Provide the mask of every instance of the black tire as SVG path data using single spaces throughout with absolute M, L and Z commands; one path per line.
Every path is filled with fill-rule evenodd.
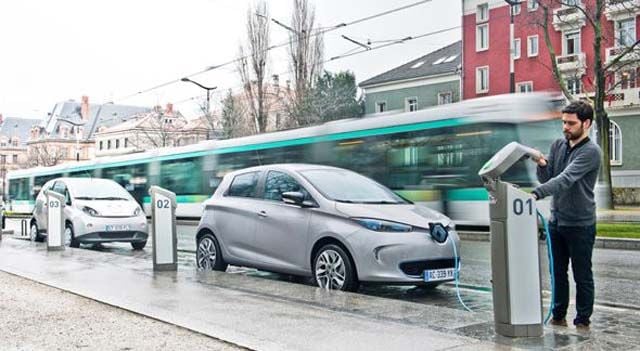
M 332 290 L 353 291 L 357 291 L 359 287 L 359 283 L 356 272 L 356 268 L 350 257 L 342 247 L 334 244 L 328 244 L 319 249 L 315 256 L 313 263 L 313 274 L 315 282 L 319 287 Z M 324 265 L 327 261 L 326 259 L 336 255 L 338 255 L 344 268 L 344 279 L 341 286 L 338 285 L 334 279 L 328 278 L 323 279 L 318 277 L 319 269 L 323 269 L 320 265 Z M 335 266 L 324 269 L 329 269 L 329 273 L 334 272 L 339 274 L 340 266 Z
M 131 247 L 132 245 L 133 250 L 143 250 L 147 243 L 147 241 L 143 241 L 141 242 L 131 242 Z
M 30 235 L 31 241 L 38 242 L 44 242 L 44 235 L 43 237 L 40 233 L 39 235 L 39 229 L 36 221 L 35 220 L 31 222 L 30 231 Z M 35 230 L 35 234 L 33 233 Z
M 198 239 L 196 254 L 196 263 L 198 269 L 205 270 L 226 271 L 228 264 L 224 261 L 220 245 L 216 237 L 210 233 L 206 233 Z
M 80 247 L 80 243 L 79 242 L 75 237 L 73 226 L 71 223 L 66 223 L 65 226 L 65 231 L 68 230 L 70 230 L 70 235 L 69 246 L 72 248 L 78 248 Z M 65 235 L 67 234 L 66 232 Z

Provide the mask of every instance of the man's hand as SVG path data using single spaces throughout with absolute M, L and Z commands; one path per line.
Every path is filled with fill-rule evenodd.
M 545 157 L 539 150 L 537 155 L 532 155 L 531 158 L 534 162 L 536 162 L 539 166 L 544 167 L 547 165 L 547 161 Z

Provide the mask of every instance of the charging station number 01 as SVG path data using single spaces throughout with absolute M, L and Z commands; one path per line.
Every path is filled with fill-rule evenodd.
M 515 199 L 513 202 L 513 210 L 514 214 L 519 216 L 525 214 L 526 211 L 528 215 L 533 215 L 533 200 L 528 198 L 525 202 L 521 199 Z

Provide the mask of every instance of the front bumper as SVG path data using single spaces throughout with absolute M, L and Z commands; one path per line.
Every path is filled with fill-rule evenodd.
M 364 229 L 352 234 L 348 239 L 356 266 L 359 280 L 365 282 L 401 284 L 418 284 L 425 283 L 423 276 L 424 270 L 430 269 L 455 268 L 453 245 L 451 241 L 455 242 L 457 255 L 460 251 L 459 238 L 455 230 L 449 230 L 449 235 L 445 243 L 439 243 L 432 239 L 427 231 L 416 231 L 409 233 L 386 233 L 374 232 Z M 454 280 L 449 279 L 435 282 L 439 283 Z
M 111 217 L 93 217 L 85 215 L 81 215 L 72 219 L 75 238 L 80 242 L 84 243 L 115 242 L 140 242 L 148 240 L 148 224 L 145 216 L 129 217 L 121 217 L 117 218 Z
M 144 242 L 148 240 L 148 234 L 144 232 L 134 231 L 110 231 L 108 232 L 94 232 L 79 236 L 76 237 L 77 240 L 82 243 L 95 243 L 118 242 Z

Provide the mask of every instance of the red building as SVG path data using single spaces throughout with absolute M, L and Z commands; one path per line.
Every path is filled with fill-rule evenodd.
M 505 0 L 463 0 L 463 99 L 510 92 L 510 7 Z M 585 16 L 579 9 L 560 5 L 559 1 L 540 0 L 540 4 L 557 3 L 552 7 L 553 15 L 549 21 L 551 41 L 556 55 L 560 72 L 566 78 L 569 89 L 576 94 L 593 92 L 593 67 L 594 63 L 593 46 L 594 33 L 593 26 L 589 25 Z M 537 23 L 542 22 L 543 12 L 537 0 L 524 0 L 514 7 L 514 59 L 516 92 L 560 90 L 553 78 L 548 50 L 544 41 L 544 31 Z M 619 53 L 621 47 L 632 45 L 640 38 L 640 0 L 607 0 L 607 6 L 603 18 L 603 37 L 602 57 L 606 64 Z M 640 85 L 640 71 L 636 63 L 607 82 L 610 86 L 616 82 L 621 89 L 635 88 Z M 564 4 L 574 2 L 589 9 L 596 0 L 563 0 Z M 640 61 L 637 51 L 635 55 L 628 55 L 627 60 Z

